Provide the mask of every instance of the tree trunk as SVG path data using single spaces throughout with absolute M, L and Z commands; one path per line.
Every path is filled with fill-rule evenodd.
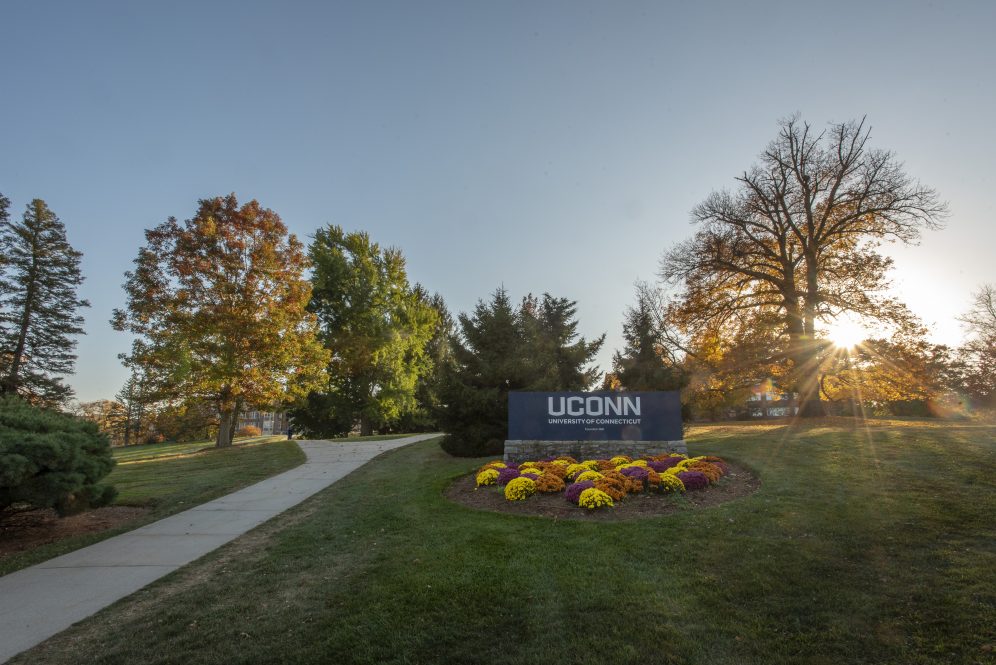
M 797 391 L 799 395 L 799 416 L 808 418 L 826 416 L 826 410 L 820 398 L 819 385 L 819 372 L 820 366 L 819 349 L 816 343 L 815 330 L 815 320 L 817 303 L 818 285 L 816 268 L 817 258 L 807 256 L 807 291 L 804 299 L 801 334 L 798 339 L 798 355 L 799 361 L 796 366 L 797 372 Z
M 216 442 L 216 448 L 226 448 L 232 446 L 232 431 L 233 427 L 232 416 L 234 411 L 234 407 L 221 407 L 219 410 L 219 427 Z
M 361 436 L 369 436 L 373 435 L 373 425 L 371 421 L 367 417 L 363 416 L 361 419 Z
M 238 419 L 244 405 L 242 399 L 237 399 L 231 417 L 231 425 L 229 429 L 229 436 L 228 445 L 231 446 L 234 444 L 234 439 L 237 429 Z
M 30 323 L 32 311 L 32 304 L 34 297 L 34 267 L 29 275 L 30 281 L 25 298 L 24 309 L 21 318 L 17 341 L 12 356 L 9 371 L 0 384 L 0 392 L 7 393 L 16 393 L 20 383 L 19 375 L 26 344 L 26 339 Z

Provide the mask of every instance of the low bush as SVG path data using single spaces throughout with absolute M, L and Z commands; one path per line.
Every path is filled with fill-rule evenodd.
M 258 437 L 262 435 L 262 431 L 259 427 L 252 425 L 247 425 L 240 428 L 236 433 L 236 437 Z
M 447 435 L 440 442 L 442 449 L 450 455 L 458 457 L 480 457 L 502 455 L 504 450 L 504 440 L 492 439 L 482 440 L 472 436 L 465 436 Z
M 114 467 L 108 436 L 99 432 L 95 423 L 57 412 L 34 407 L 14 396 L 0 397 L 0 512 L 21 504 L 39 508 L 54 508 L 61 516 L 110 503 L 117 495 L 112 486 L 98 484 Z

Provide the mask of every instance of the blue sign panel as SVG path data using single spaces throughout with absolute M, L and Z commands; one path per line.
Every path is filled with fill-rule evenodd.
M 508 440 L 574 441 L 593 440 L 673 441 L 683 440 L 680 397 L 677 391 L 661 392 L 509 392 Z

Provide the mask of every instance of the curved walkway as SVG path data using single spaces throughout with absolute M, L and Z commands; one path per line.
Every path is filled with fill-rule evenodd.
M 324 489 L 384 451 L 439 436 L 435 433 L 389 440 L 348 443 L 300 440 L 299 444 L 308 460 L 300 466 L 233 493 L 126 533 L 16 572 L 0 577 L 0 664 L 116 601 L 219 547 Z

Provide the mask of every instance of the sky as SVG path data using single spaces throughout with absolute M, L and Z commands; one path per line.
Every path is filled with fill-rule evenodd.
M 452 312 L 465 312 L 502 285 L 516 298 L 545 292 L 577 301 L 580 330 L 587 338 L 608 335 L 598 363 L 609 370 L 635 280 L 654 280 L 662 252 L 694 232 L 688 213 L 712 191 L 731 187 L 778 132 L 778 120 L 796 113 L 816 127 L 867 116 L 874 147 L 894 151 L 909 174 L 937 190 L 951 209 L 945 230 L 927 232 L 919 246 L 885 248 L 895 260 L 894 290 L 928 325 L 935 341 L 957 345 L 962 333 L 955 317 L 967 309 L 973 288 L 996 281 L 996 218 L 993 205 L 996 101 L 995 2 L 512 2 L 67 2 L 4 0 L 0 28 L 0 187 L 18 218 L 31 198 L 44 198 L 65 224 L 70 242 L 83 253 L 86 336 L 79 341 L 77 371 L 69 380 L 80 401 L 112 397 L 127 376 L 116 357 L 131 341 L 108 324 L 113 309 L 124 305 L 123 276 L 143 243 L 143 231 L 169 218 L 191 218 L 200 199 L 232 193 L 275 210 L 303 240 L 328 223 L 368 232 L 374 241 L 403 250 L 411 280 L 443 295 Z

